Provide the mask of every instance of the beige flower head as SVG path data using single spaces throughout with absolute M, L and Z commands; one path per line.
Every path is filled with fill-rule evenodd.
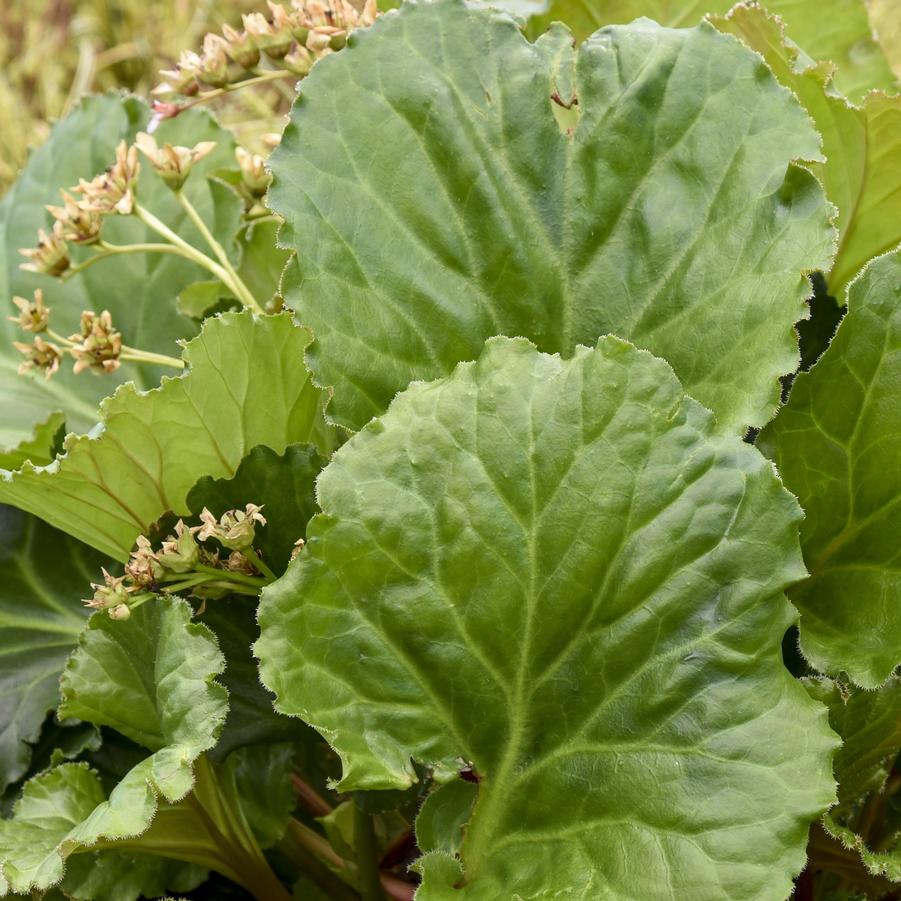
M 255 537 L 255 523 L 266 525 L 266 520 L 259 511 L 263 508 L 254 504 L 247 504 L 244 510 L 231 510 L 224 513 L 218 522 L 208 509 L 204 508 L 199 516 L 202 524 L 197 533 L 197 538 L 202 541 L 212 538 L 219 542 L 222 546 L 231 550 L 242 551 L 252 547 Z
M 198 528 L 190 529 L 180 519 L 175 525 L 175 535 L 164 540 L 157 558 L 160 565 L 164 570 L 170 573 L 181 574 L 192 571 L 199 562 L 200 550 L 193 534 Z
M 32 301 L 19 297 L 13 297 L 12 301 L 18 308 L 20 312 L 18 317 L 10 316 L 8 320 L 16 323 L 26 332 L 39 333 L 44 331 L 48 328 L 50 309 L 44 305 L 42 289 L 35 289 Z
M 269 8 L 273 11 L 274 19 L 268 20 L 262 13 L 252 13 L 242 17 L 245 31 L 259 49 L 273 60 L 280 60 L 288 53 L 294 42 L 294 24 L 283 7 L 271 3 Z
M 264 158 L 239 147 L 235 151 L 236 158 L 240 168 L 244 185 L 253 198 L 262 197 L 266 192 L 271 182 L 272 178 L 265 166 Z
M 40 228 L 38 234 L 38 245 L 34 248 L 19 249 L 19 253 L 30 261 L 20 266 L 22 270 L 40 273 L 56 277 L 62 276 L 71 265 L 71 259 L 68 246 L 63 234 L 63 227 L 61 222 L 57 221 L 49 234 Z
M 42 371 L 48 380 L 58 371 L 62 355 L 60 348 L 54 344 L 43 339 L 40 335 L 36 335 L 32 344 L 27 344 L 20 342 L 13 342 L 15 348 L 27 357 L 18 368 L 18 373 L 22 375 L 33 369 Z
M 224 50 L 228 57 L 244 69 L 253 70 L 260 62 L 260 50 L 253 36 L 245 30 L 240 31 L 226 24 L 222 30 L 224 42 Z
M 63 207 L 48 205 L 46 208 L 61 226 L 62 234 L 65 240 L 84 245 L 95 243 L 99 239 L 102 226 L 102 215 L 83 201 L 78 201 L 68 193 L 62 190 Z
M 199 81 L 212 87 L 223 87 L 229 83 L 229 59 L 226 51 L 227 43 L 220 35 L 209 33 L 203 39 L 202 52 L 199 57 L 199 64 L 196 69 L 196 76 Z
M 200 90 L 197 76 L 200 69 L 200 56 L 190 51 L 184 51 L 174 69 L 168 70 L 160 70 L 159 74 L 163 77 L 164 81 L 152 89 L 151 93 L 155 96 L 173 94 L 178 94 L 184 96 L 193 96 Z
M 201 142 L 191 147 L 179 146 L 165 143 L 160 147 L 152 136 L 141 131 L 136 138 L 135 145 L 148 160 L 156 172 L 172 190 L 179 190 L 188 177 L 195 163 L 207 156 L 216 147 L 216 142 Z
M 114 328 L 109 311 L 105 311 L 98 316 L 93 311 L 85 311 L 81 313 L 80 333 L 72 335 L 69 340 L 76 343 L 69 350 L 75 360 L 74 371 L 77 375 L 88 369 L 95 375 L 110 374 L 119 368 L 122 349 L 121 334 Z
M 104 583 L 91 583 L 94 590 L 92 598 L 84 600 L 84 604 L 91 609 L 113 610 L 121 606 L 127 607 L 129 600 L 129 590 L 124 584 L 126 576 L 114 577 L 104 568 L 102 572 L 104 577 Z
M 140 169 L 136 147 L 127 145 L 123 139 L 116 148 L 116 162 L 105 172 L 88 181 L 81 179 L 78 185 L 70 189 L 82 195 L 81 208 L 104 214 L 118 213 L 124 215 L 132 214 L 134 207 L 134 196 Z
M 317 58 L 304 46 L 298 44 L 284 57 L 281 63 L 284 68 L 293 73 L 301 77 L 307 76 Z
M 150 540 L 146 536 L 140 535 L 136 541 L 136 550 L 132 552 L 129 560 L 125 567 L 125 574 L 136 585 L 146 590 L 152 587 L 164 576 L 164 570 L 157 559 L 157 553 L 153 551 Z

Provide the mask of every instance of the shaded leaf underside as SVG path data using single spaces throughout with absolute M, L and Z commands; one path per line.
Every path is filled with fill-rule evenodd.
M 226 314 L 206 321 L 202 333 L 183 350 L 189 369 L 182 377 L 165 379 L 160 388 L 143 393 L 128 383 L 102 405 L 103 429 L 94 435 L 67 437 L 64 455 L 45 468 L 26 465 L 20 472 L 0 474 L 0 499 L 41 515 L 49 522 L 118 559 L 125 559 L 138 536 L 165 513 L 188 514 L 186 495 L 201 476 L 231 476 L 251 448 L 263 444 L 281 453 L 291 443 L 310 441 L 328 445 L 321 413 L 321 393 L 312 385 L 302 360 L 310 333 L 294 325 L 289 313 L 263 318 L 246 312 Z

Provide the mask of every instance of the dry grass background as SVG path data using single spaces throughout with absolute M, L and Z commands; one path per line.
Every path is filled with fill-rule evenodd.
M 84 92 L 121 87 L 144 94 L 156 83 L 158 68 L 171 64 L 183 48 L 197 48 L 204 34 L 224 22 L 239 24 L 241 13 L 266 9 L 263 0 L 0 0 L 0 195 L 4 192 L 27 157 L 28 150 L 44 141 L 51 121 L 63 115 Z M 258 108 L 243 110 L 251 117 L 265 111 L 266 98 L 255 95 L 241 104 L 259 103 Z M 238 125 L 242 112 L 241 105 L 228 111 Z
M 172 64 L 183 48 L 198 48 L 204 34 L 225 22 L 238 25 L 241 13 L 266 9 L 263 0 L 0 0 L 0 191 L 2 195 L 27 157 L 29 149 L 42 143 L 52 121 L 60 117 L 87 91 L 122 87 L 145 95 L 156 82 L 159 68 Z M 217 110 L 242 138 L 241 125 L 246 120 L 253 133 L 247 135 L 249 145 L 261 130 L 279 131 L 279 115 L 286 110 L 286 101 L 275 90 L 238 92 L 225 110 Z M 875 29 L 896 72 L 901 76 L 901 0 L 866 0 Z

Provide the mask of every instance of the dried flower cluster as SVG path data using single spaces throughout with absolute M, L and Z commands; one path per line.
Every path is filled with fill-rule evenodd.
M 83 311 L 81 315 L 80 332 L 70 336 L 71 345 L 68 349 L 75 360 L 74 370 L 76 374 L 88 369 L 95 374 L 110 374 L 120 367 L 120 357 L 122 350 L 121 334 L 114 328 L 109 311 L 103 311 L 98 317 L 93 311 Z
M 82 311 L 79 331 L 66 339 L 49 331 L 50 309 L 44 305 L 43 292 L 37 288 L 32 301 L 19 297 L 14 297 L 13 302 L 19 310 L 19 316 L 6 317 L 26 331 L 35 335 L 32 343 L 14 342 L 14 347 L 26 357 L 18 370 L 21 375 L 33 369 L 42 371 L 48 380 L 58 370 L 63 356 L 69 354 L 75 361 L 73 369 L 76 374 L 88 369 L 95 374 L 109 374 L 119 368 L 121 355 L 124 349 L 120 332 L 114 327 L 109 310 L 98 315 L 92 311 Z M 43 337 L 43 332 L 55 340 L 50 341 Z
M 142 132 L 136 136 L 135 145 L 146 157 L 162 180 L 173 190 L 180 189 L 188 177 L 194 164 L 209 154 L 216 147 L 216 142 L 201 142 L 190 148 L 183 146 L 164 143 L 161 148 L 150 134 Z
M 68 244 L 89 245 L 97 243 L 100 239 L 104 217 L 110 215 L 131 215 L 135 210 L 138 177 L 140 173 L 139 150 L 144 154 L 157 174 L 173 190 L 180 189 L 189 175 L 194 164 L 211 152 L 216 142 L 201 142 L 191 148 L 164 143 L 161 148 L 149 134 L 139 133 L 134 144 L 129 145 L 123 140 L 117 145 L 115 162 L 104 172 L 89 180 L 80 179 L 78 185 L 60 192 L 64 203 L 60 206 L 48 205 L 47 209 L 55 220 L 50 232 L 39 230 L 37 246 L 18 251 L 29 260 L 21 269 L 56 277 L 64 276 L 73 264 Z M 81 195 L 79 200 L 73 194 Z
M 146 536 L 140 535 L 122 576 L 113 577 L 103 569 L 104 582 L 91 584 L 95 593 L 83 603 L 92 609 L 107 610 L 113 619 L 126 619 L 134 607 L 160 593 L 177 593 L 183 591 L 204 601 L 237 592 L 252 593 L 259 589 L 249 589 L 258 578 L 260 589 L 265 582 L 255 562 L 260 560 L 259 553 L 253 550 L 257 524 L 266 525 L 259 505 L 247 504 L 244 510 L 228 510 L 218 520 L 205 507 L 200 515 L 200 525 L 188 526 L 181 518 L 175 525 L 174 532 L 164 539 L 157 550 Z M 203 545 L 211 539 L 230 552 L 223 558 L 218 548 L 212 549 Z
M 194 96 L 203 88 L 224 88 L 258 73 L 264 55 L 275 68 L 303 77 L 317 59 L 344 46 L 349 31 L 371 25 L 378 13 L 374 0 L 368 0 L 360 12 L 345 0 L 334 0 L 330 2 L 293 0 L 290 8 L 268 0 L 270 16 L 254 13 L 243 16 L 243 28 L 239 30 L 226 25 L 221 35 L 209 34 L 204 39 L 201 52 L 184 51 L 175 68 L 160 72 L 165 81 L 153 91 L 158 95 Z M 163 114 L 172 115 L 178 112 L 178 106 L 161 104 L 157 107 Z

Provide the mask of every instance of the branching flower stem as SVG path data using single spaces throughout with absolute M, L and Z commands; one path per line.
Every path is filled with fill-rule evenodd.
M 203 564 L 197 564 L 195 568 L 198 572 L 206 573 L 215 576 L 220 579 L 225 578 L 232 582 L 239 583 L 255 589 L 258 593 L 263 587 L 276 579 L 274 575 L 270 576 L 258 577 L 247 575 L 243 573 L 226 571 Z M 247 551 L 242 552 L 249 558 Z
M 143 243 L 127 245 L 117 245 L 102 241 L 98 241 L 93 247 L 95 251 L 93 255 L 66 270 L 60 278 L 64 281 L 69 279 L 102 260 L 114 255 L 133 253 L 167 253 L 185 257 L 185 253 L 179 248 L 167 243 Z M 196 263 L 198 261 L 193 257 L 186 257 Z
M 271 569 L 252 548 L 248 548 L 243 551 L 244 556 L 265 576 L 268 582 L 275 581 L 278 577 Z
M 254 76 L 222 87 L 200 93 L 191 100 L 177 105 L 177 114 L 195 106 L 208 102 L 241 89 L 255 86 L 287 78 L 300 79 L 299 75 L 286 70 L 259 70 Z
M 264 312 L 238 274 L 232 265 L 225 250 L 210 231 L 203 219 L 184 193 L 180 190 L 175 192 L 176 198 L 190 219 L 213 251 L 222 267 L 228 274 L 232 288 L 241 302 L 250 309 L 260 313 Z
M 136 203 L 134 207 L 135 216 L 181 251 L 181 255 L 191 260 L 209 271 L 231 290 L 244 306 L 258 313 L 264 312 L 246 286 L 237 275 L 230 263 L 224 267 L 183 239 L 146 208 Z M 211 235 L 194 208 L 181 193 L 177 192 L 187 212 L 189 207 L 194 213 L 188 213 L 195 225 L 202 223 L 198 227 L 208 242 L 212 241 L 224 255 L 224 251 Z
M 180 370 L 186 368 L 183 360 L 163 354 L 138 349 L 123 344 L 119 359 L 125 361 L 140 362 L 168 367 Z M 75 342 L 48 328 L 45 333 L 54 341 L 60 344 L 67 350 L 75 346 Z

